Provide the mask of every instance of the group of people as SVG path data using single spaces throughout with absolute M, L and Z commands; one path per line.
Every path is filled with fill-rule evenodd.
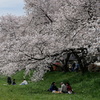
M 7 81 L 8 85 L 16 85 L 16 82 L 14 78 L 12 81 L 11 77 L 7 77 Z M 18 85 L 27 85 L 28 83 L 25 79 Z
M 66 93 L 70 94 L 74 93 L 72 89 L 72 88 L 68 82 L 65 84 L 62 82 L 60 83 L 61 87 L 59 88 L 58 89 L 55 82 L 52 82 L 52 83 L 49 89 L 47 90 L 53 93 Z M 12 80 L 11 77 L 8 77 L 7 79 L 7 83 L 10 85 L 16 85 L 15 79 Z M 24 78 L 23 82 L 22 82 L 18 85 L 27 85 L 28 83 Z
M 73 92 L 72 88 L 68 82 L 65 84 L 62 82 L 60 83 L 61 87 L 59 88 L 58 89 L 55 82 L 52 82 L 52 83 L 49 89 L 47 90 L 50 91 L 53 93 L 65 93 L 72 94 Z

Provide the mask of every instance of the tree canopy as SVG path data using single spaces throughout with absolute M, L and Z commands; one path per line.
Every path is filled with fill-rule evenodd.
M 97 47 L 100 47 L 100 1 L 98 0 L 24 0 L 25 4 L 24 8 L 26 12 L 26 16 L 21 16 L 17 17 L 12 15 L 1 16 L 0 19 L 0 72 L 5 75 L 11 75 L 20 70 L 25 69 L 26 73 L 24 74 L 28 74 L 30 70 L 34 70 L 33 75 L 31 79 L 32 81 L 36 81 L 41 80 L 45 72 L 46 73 L 48 69 L 49 71 L 48 66 L 56 60 L 59 59 L 64 59 L 65 51 L 69 48 L 77 48 L 81 47 L 88 48 L 90 45 L 89 52 L 91 54 L 95 54 L 99 51 L 97 51 Z

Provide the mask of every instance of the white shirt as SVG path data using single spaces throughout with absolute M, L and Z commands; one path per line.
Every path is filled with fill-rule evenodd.
M 19 85 L 27 85 L 29 83 L 25 80 Z
M 67 88 L 65 84 L 62 84 L 61 87 L 61 91 L 66 92 L 67 92 Z

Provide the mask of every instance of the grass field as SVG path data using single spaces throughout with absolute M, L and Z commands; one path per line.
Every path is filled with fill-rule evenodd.
M 20 72 L 15 75 L 11 76 L 16 79 L 16 81 L 17 85 L 6 85 L 6 77 L 2 76 L 0 76 L 0 100 L 100 100 L 100 73 L 89 73 L 89 72 L 83 75 L 80 73 L 73 72 L 69 73 L 57 72 L 49 72 L 44 76 L 44 80 L 37 82 L 29 82 L 29 84 L 27 85 L 22 85 L 24 86 L 19 85 L 22 81 L 23 79 L 22 74 L 23 76 L 23 72 Z M 60 87 L 60 82 L 70 82 L 71 85 L 73 89 L 76 93 L 74 94 L 55 94 L 47 91 L 47 90 L 50 86 L 50 84 L 55 80 L 57 87 Z M 29 80 L 28 76 L 27 75 L 27 80 Z

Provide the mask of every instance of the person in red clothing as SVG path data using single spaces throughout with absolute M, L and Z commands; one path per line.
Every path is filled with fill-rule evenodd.
M 72 94 L 72 88 L 68 82 L 66 83 L 68 94 Z

